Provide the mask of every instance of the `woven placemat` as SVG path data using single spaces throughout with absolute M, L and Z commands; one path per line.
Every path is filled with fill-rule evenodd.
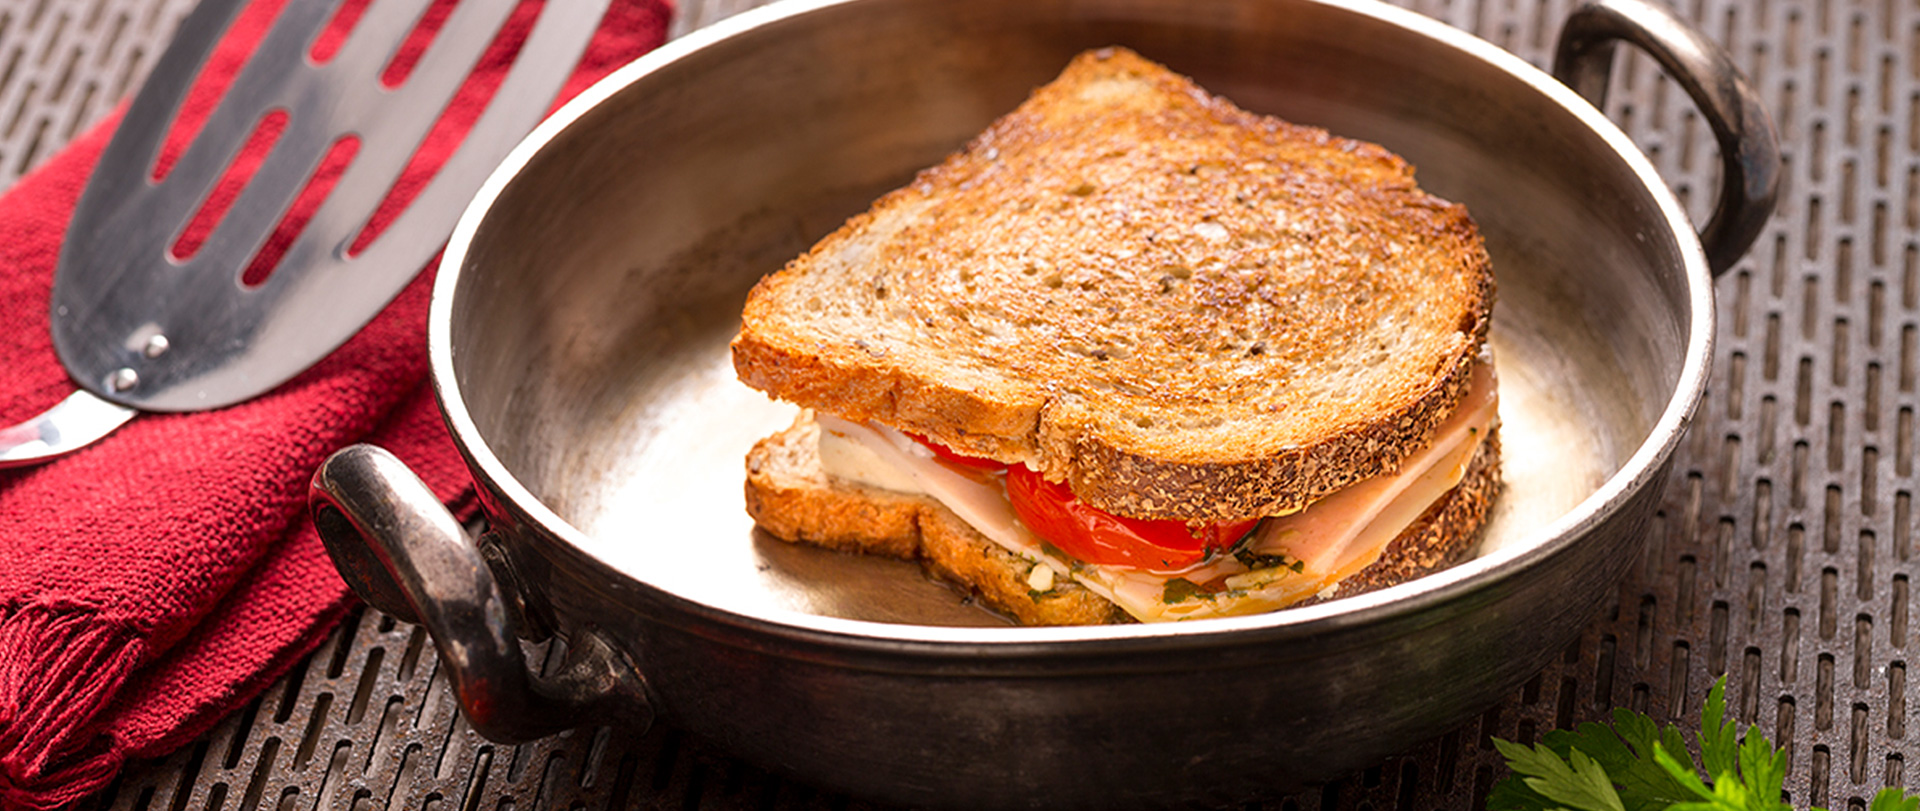
M 1490 738 L 1534 741 L 1544 730 L 1602 718 L 1617 705 L 1692 724 L 1712 678 L 1726 672 L 1735 715 L 1789 748 L 1788 794 L 1796 805 L 1860 809 L 1879 785 L 1905 783 L 1914 531 L 1914 428 L 1920 355 L 1920 5 L 1906 0 L 1683 0 L 1679 11 L 1728 48 L 1772 109 L 1789 163 L 1780 208 L 1750 255 L 1717 284 L 1721 324 L 1710 390 L 1684 445 L 1644 552 L 1614 601 L 1550 667 L 1481 717 L 1359 774 L 1262 807 L 1282 809 L 1478 809 L 1503 770 Z M 459 719 L 429 642 L 419 630 L 368 609 L 351 615 L 322 649 L 253 704 L 168 759 L 132 765 L 114 786 L 82 807 L 104 809 L 868 808 L 866 804 L 770 776 L 662 726 L 640 736 L 587 728 L 519 747 L 490 744 Z M 0 9 L 0 180 L 8 180 L 82 127 L 142 71 L 189 0 L 14 1 Z M 1678 88 L 1637 55 L 1621 60 L 1608 112 L 1645 151 L 1698 218 L 1715 189 L 1716 157 L 1709 132 Z M 1404 4 L 1543 64 L 1570 3 L 1560 0 L 1407 0 Z M 686 0 L 674 30 L 681 34 L 757 3 L 740 0 Z
M 138 85 L 169 40 L 181 17 L 194 6 L 192 0 L 88 0 L 84 2 L 49 0 L 0 0 L 0 189 L 8 185 L 96 121 Z

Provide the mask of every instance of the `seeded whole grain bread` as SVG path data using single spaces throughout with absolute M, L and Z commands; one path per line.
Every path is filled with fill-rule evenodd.
M 1380 147 L 1247 112 L 1127 50 L 1082 53 L 1060 75 L 954 155 L 883 198 L 752 290 L 732 352 L 739 378 L 775 397 L 855 420 L 869 420 L 921 434 L 967 454 L 1029 464 L 1103 510 L 1134 517 L 1221 520 L 1287 512 L 1350 483 L 1396 468 L 1459 403 L 1488 329 L 1495 287 L 1481 238 L 1463 208 L 1421 192 L 1407 163 Z
M 1034 563 L 993 543 L 932 498 L 879 489 L 833 478 L 822 470 L 818 454 L 819 425 L 805 415 L 789 428 L 759 441 L 747 456 L 746 500 L 748 513 L 775 538 L 849 552 L 918 560 L 927 571 L 971 594 L 983 605 L 1023 625 L 1131 624 L 1134 620 L 1115 605 L 1064 576 L 1055 578 L 1051 589 L 1037 593 L 1027 583 Z M 1330 598 L 1346 597 L 1390 586 L 1454 564 L 1474 546 L 1499 487 L 1499 442 L 1497 429 L 1483 441 L 1461 482 L 1430 506 L 1422 516 L 1389 543 L 1379 560 L 1341 582 Z

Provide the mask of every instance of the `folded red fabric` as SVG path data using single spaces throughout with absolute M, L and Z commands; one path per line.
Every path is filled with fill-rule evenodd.
M 351 599 L 308 522 L 305 483 L 327 454 L 352 442 L 375 441 L 407 460 L 455 511 L 471 511 L 471 483 L 441 423 L 427 383 L 425 331 L 430 271 L 414 282 L 365 330 L 318 365 L 264 396 L 217 412 L 142 416 L 91 448 L 37 467 L 0 472 L 0 809 L 51 809 L 82 797 L 109 782 L 128 758 L 158 756 L 193 738 L 251 697 L 319 643 Z M 72 390 L 49 339 L 48 299 L 64 227 L 118 116 L 81 137 L 0 198 L 0 425 L 14 424 L 52 406 Z M 617 0 L 561 96 L 562 100 L 664 40 L 671 0 Z M 203 75 L 180 119 L 202 120 L 286 0 L 255 0 L 237 21 Z M 510 66 L 511 36 L 504 36 L 449 111 L 449 119 L 470 121 L 485 106 L 485 89 Z M 458 127 L 431 138 L 401 184 L 419 186 L 457 143 Z M 538 8 L 525 3 L 512 24 L 524 30 Z M 398 214 L 385 209 L 373 226 Z

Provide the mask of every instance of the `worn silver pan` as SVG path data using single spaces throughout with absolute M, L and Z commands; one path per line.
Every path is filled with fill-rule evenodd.
M 522 145 L 485 187 L 454 234 L 435 292 L 429 338 L 441 406 L 480 487 L 490 528 L 476 546 L 395 460 L 369 447 L 346 450 L 315 476 L 315 515 L 344 574 L 372 604 L 428 626 L 472 723 L 506 741 L 623 714 L 635 735 L 657 714 L 773 770 L 881 800 L 947 807 L 1103 807 L 1235 802 L 1354 770 L 1473 715 L 1534 674 L 1590 620 L 1635 556 L 1675 447 L 1705 387 L 1713 328 L 1711 274 L 1742 255 L 1770 212 L 1778 159 L 1769 123 L 1723 56 L 1662 11 L 1628 0 L 1577 11 L 1564 28 L 1560 69 L 1580 93 L 1491 45 L 1408 12 L 1355 0 L 797 0 L 758 10 L 666 46 L 588 91 Z M 1494 327 L 1509 482 L 1482 556 L 1444 572 L 1373 594 L 1258 617 L 1168 625 L 1051 629 L 1009 628 L 905 564 L 790 547 L 754 534 L 741 506 L 742 454 L 791 414 L 734 381 L 726 350 L 746 288 L 866 203 L 957 146 L 1086 47 L 1126 44 L 1246 106 L 1384 144 L 1415 162 L 1426 189 L 1467 204 L 1487 236 L 1501 291 Z M 1703 242 L 1645 157 L 1583 97 L 1603 93 L 1613 43 L 1624 38 L 1655 54 L 1721 137 L 1723 191 Z M 565 637 L 574 656 L 561 674 L 529 675 L 513 635 Z

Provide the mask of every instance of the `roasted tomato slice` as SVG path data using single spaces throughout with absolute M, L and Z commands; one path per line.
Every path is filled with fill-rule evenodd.
M 1201 561 L 1210 549 L 1228 549 L 1256 525 L 1257 519 L 1191 527 L 1184 521 L 1132 519 L 1107 513 L 1078 500 L 1064 483 L 1052 483 L 1022 464 L 1007 466 L 1007 490 L 1014 510 L 1028 528 L 1070 556 L 1087 563 L 1128 566 L 1155 571 L 1181 570 Z
M 918 434 L 906 433 L 907 436 L 933 452 L 939 459 L 964 468 L 985 472 L 998 472 L 1008 466 L 1004 463 L 985 458 L 964 455 Z

